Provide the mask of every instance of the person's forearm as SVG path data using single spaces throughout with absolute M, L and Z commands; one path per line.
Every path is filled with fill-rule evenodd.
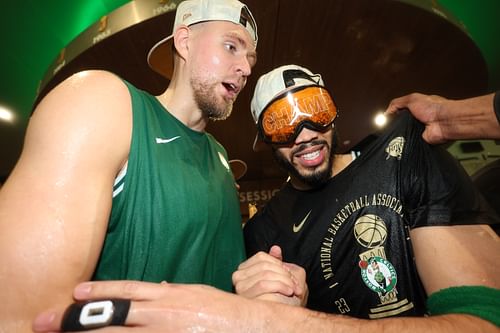
M 493 100 L 494 94 L 482 96 L 461 100 L 446 100 L 441 107 L 438 116 L 442 121 L 441 126 L 444 136 L 447 140 L 468 139 L 487 139 L 500 138 L 500 125 L 493 108 Z
M 493 324 L 474 316 L 457 314 L 426 317 L 411 317 L 370 320 L 358 319 L 346 316 L 321 313 L 303 308 L 274 304 L 270 302 L 262 302 L 258 310 L 253 307 L 248 313 L 252 318 L 247 321 L 253 328 L 242 327 L 242 332 L 264 332 L 271 333 L 284 332 L 291 333 L 295 332 L 300 333 L 309 332 L 342 333 L 379 332 L 390 333 L 431 332 L 447 333 L 498 332 L 498 328 Z
M 240 321 L 243 325 L 239 329 L 240 332 L 254 333 L 311 333 L 315 332 L 356 333 L 361 333 L 361 323 L 366 321 L 350 317 L 330 314 L 314 311 L 301 307 L 293 306 L 267 301 L 248 300 L 250 305 L 247 310 L 241 311 L 247 315 L 245 321 Z M 243 322 L 246 322 L 248 326 L 244 326 Z
M 313 333 L 317 332 L 338 333 L 383 332 L 388 333 L 438 332 L 442 333 L 499 332 L 494 324 L 474 316 L 457 314 L 426 317 L 412 317 L 371 320 L 359 319 L 347 316 L 322 313 L 295 306 L 266 301 L 249 299 L 215 289 L 211 287 L 198 285 L 158 284 L 133 281 L 103 281 L 81 284 L 74 291 L 75 300 L 82 300 L 118 298 L 133 299 L 124 327 L 119 330 L 125 332 L 185 332 L 198 331 L 222 333 L 226 332 L 263 333 Z M 33 331 L 38 332 L 60 332 L 62 317 L 64 312 L 51 310 L 39 315 L 33 323 Z

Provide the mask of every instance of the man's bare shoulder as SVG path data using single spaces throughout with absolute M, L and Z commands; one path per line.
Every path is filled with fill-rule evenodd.
M 88 113 L 95 109 L 106 108 L 111 111 L 116 108 L 119 110 L 126 106 L 129 101 L 129 92 L 124 82 L 121 78 L 110 72 L 99 70 L 89 70 L 76 73 L 64 80 L 51 91 L 45 97 L 38 106 L 37 109 L 42 109 L 48 104 L 52 110 L 60 106 L 64 107 L 66 111 L 82 108 L 86 108 Z
M 79 150 L 84 158 L 85 147 L 89 147 L 92 156 L 97 155 L 95 150 L 90 147 L 100 147 L 100 151 L 106 151 L 107 146 L 112 147 L 119 166 L 128 154 L 132 125 L 131 99 L 127 86 L 121 78 L 109 72 L 93 70 L 76 73 L 63 81 L 44 97 L 32 115 L 28 129 L 27 142 L 44 142 L 46 147 L 56 147 L 63 141 L 72 143 L 68 150 Z
M 110 85 L 123 85 L 123 81 L 120 77 L 113 73 L 105 70 L 85 70 L 76 73 L 70 76 L 59 84 L 59 86 L 76 85 L 96 85 L 100 87 Z

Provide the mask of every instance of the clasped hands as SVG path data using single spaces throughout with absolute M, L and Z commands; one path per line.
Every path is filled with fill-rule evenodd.
M 261 300 L 274 301 L 297 306 L 303 306 L 307 303 L 308 289 L 306 282 L 306 274 L 303 268 L 294 264 L 283 262 L 282 251 L 279 246 L 273 245 L 268 253 L 262 252 L 258 253 L 239 265 L 238 270 L 233 273 L 232 279 L 236 293 L 247 298 Z
M 268 313 L 271 302 L 254 303 L 252 299 L 278 302 L 296 306 L 304 306 L 307 301 L 308 292 L 305 270 L 299 266 L 283 262 L 281 247 L 273 246 L 268 253 L 260 252 L 241 264 L 237 271 L 233 273 L 233 281 L 236 291 L 241 297 L 204 285 L 187 284 L 153 283 L 134 281 L 103 281 L 82 283 L 75 288 L 73 296 L 76 301 L 112 299 L 131 299 L 130 309 L 123 326 L 112 326 L 99 329 L 99 332 L 142 332 L 153 333 L 188 332 L 197 331 L 201 328 L 208 332 L 235 332 L 248 330 L 248 325 L 260 325 L 261 321 L 256 321 L 249 309 L 260 309 L 254 313 Z M 61 324 L 66 307 L 51 309 L 37 316 L 32 327 L 34 332 L 61 332 Z M 261 331 L 263 327 L 258 327 L 255 331 Z

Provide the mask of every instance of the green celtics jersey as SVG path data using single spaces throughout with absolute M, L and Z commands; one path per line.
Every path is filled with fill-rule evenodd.
M 244 257 L 244 251 L 239 204 L 234 180 L 227 159 L 227 152 L 210 134 L 191 130 L 165 110 L 155 97 L 134 87 L 127 83 L 132 98 L 133 120 L 132 140 L 127 164 L 116 178 L 113 193 L 112 209 L 104 245 L 94 276 L 94 280 L 129 279 L 155 282 L 202 283 L 226 290 L 232 289 L 231 275 Z

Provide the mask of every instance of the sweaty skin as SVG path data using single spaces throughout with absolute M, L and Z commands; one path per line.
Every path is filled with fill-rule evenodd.
M 131 281 L 104 281 L 80 284 L 75 290 L 74 297 L 80 300 L 93 299 L 124 298 L 133 299 L 125 327 L 110 327 L 88 331 L 105 333 L 124 332 L 146 333 L 212 332 L 225 333 L 243 332 L 252 333 L 300 333 L 307 332 L 346 333 L 371 331 L 372 332 L 403 333 L 426 332 L 453 333 L 461 332 L 474 333 L 497 333 L 498 327 L 475 316 L 457 314 L 419 318 L 397 318 L 374 320 L 363 320 L 340 315 L 334 315 L 316 312 L 300 307 L 266 301 L 252 300 L 203 285 L 159 284 Z M 39 315 L 33 323 L 33 332 L 58 332 L 64 308 L 57 308 Z
M 132 115 L 130 95 L 127 87 L 121 79 L 111 73 L 103 71 L 85 71 L 72 76 L 57 86 L 39 103 L 30 120 L 21 157 L 0 192 L 0 286 L 0 332 L 30 332 L 33 319 L 42 309 L 66 305 L 72 301 L 71 294 L 76 284 L 91 279 L 104 242 L 112 203 L 112 191 L 115 178 L 128 160 L 132 129 Z M 191 27 L 181 26 L 173 33 L 176 50 L 174 74 L 166 91 L 156 98 L 175 117 L 192 130 L 203 132 L 210 118 L 224 119 L 229 114 L 235 99 L 246 83 L 256 59 L 255 43 L 250 34 L 242 25 L 224 21 L 210 21 Z M 214 63 L 214 57 L 220 61 Z

